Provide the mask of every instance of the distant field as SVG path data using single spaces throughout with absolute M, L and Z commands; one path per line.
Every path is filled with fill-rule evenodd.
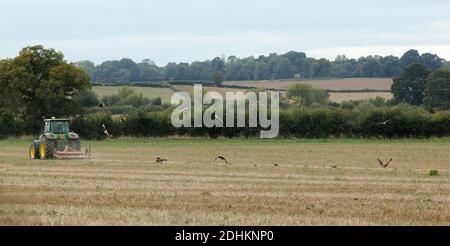
M 357 79 L 346 79 L 324 80 L 298 81 L 231 81 L 225 82 L 225 84 L 246 86 L 278 90 L 282 90 L 287 89 L 291 84 L 301 83 L 310 84 L 316 87 L 321 88 L 340 90 L 357 90 L 366 89 L 389 90 L 392 83 L 392 79 L 368 78 L 359 78 Z M 339 103 L 345 100 L 360 100 L 372 98 L 379 96 L 388 99 L 392 98 L 392 93 L 363 93 L 330 93 L 330 100 Z M 141 87 L 133 86 L 131 88 L 144 95 L 144 97 L 151 98 L 161 97 L 164 104 L 165 103 L 170 103 L 171 97 L 174 92 L 168 88 Z M 94 86 L 93 90 L 100 98 L 107 95 L 114 95 L 122 87 L 118 86 Z M 216 91 L 220 93 L 224 96 L 227 91 L 237 92 L 238 91 L 245 92 L 245 89 L 244 89 L 209 87 L 204 86 L 204 90 L 209 91 Z M 193 94 L 193 86 L 185 85 L 176 85 L 175 88 L 180 91 L 184 91 Z
M 161 97 L 163 102 L 170 102 L 171 97 L 173 93 L 172 89 L 166 88 L 142 87 L 132 86 L 129 88 L 133 88 L 137 93 L 142 93 L 144 97 L 145 97 L 153 99 L 154 98 Z M 93 86 L 93 90 L 99 97 L 100 98 L 104 96 L 108 96 L 117 94 L 117 91 L 122 87 L 120 86 Z
M 84 146 L 92 145 L 93 159 L 84 161 L 72 160 L 30 160 L 27 156 L 29 140 L 0 140 L 0 225 L 446 225 L 450 225 L 450 169 L 449 165 L 450 139 L 420 140 L 300 140 L 158 139 L 136 139 L 132 140 L 114 140 L 99 142 L 83 142 Z M 388 169 L 380 168 L 376 159 L 393 160 Z M 221 154 L 229 160 L 230 164 L 213 161 L 216 154 Z M 158 165 L 153 160 L 158 156 L 169 159 L 167 163 Z M 439 176 L 433 177 L 427 176 L 431 169 L 439 169 Z
M 225 96 L 225 93 L 229 91 L 234 92 L 244 92 L 244 94 L 246 90 L 241 89 L 229 88 L 211 87 L 207 87 L 205 86 L 202 88 L 208 92 L 211 91 L 218 92 L 223 96 Z M 190 93 L 188 94 L 193 94 L 194 87 L 192 86 L 183 85 L 182 85 L 175 86 L 175 88 L 180 91 L 184 91 Z
M 386 90 L 390 90 L 392 83 L 392 79 L 388 78 L 351 78 L 347 79 L 341 79 L 319 80 L 314 80 L 296 81 L 292 80 L 288 81 L 270 81 L 266 80 L 258 81 L 228 81 L 223 84 L 230 85 L 235 85 L 255 87 L 261 88 L 272 89 L 287 89 L 290 85 L 299 83 L 308 84 L 318 88 L 338 90 L 345 90 L 349 89 L 356 90 L 367 89 Z
M 378 97 L 379 97 L 383 98 L 387 100 L 392 98 L 394 96 L 390 93 L 329 93 L 330 95 L 330 101 L 340 103 L 344 101 L 354 100 L 353 101 L 359 100 L 372 99 Z

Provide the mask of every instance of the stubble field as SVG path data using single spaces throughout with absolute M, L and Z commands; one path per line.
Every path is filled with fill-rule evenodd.
M 92 160 L 30 160 L 27 156 L 29 140 L 0 140 L 0 225 L 450 225 L 450 139 L 413 140 L 243 140 L 169 139 L 123 140 L 96 142 L 83 142 L 84 146 L 92 145 L 93 155 Z M 393 160 L 388 169 L 381 168 L 376 159 Z M 225 156 L 231 164 L 213 161 L 217 153 Z M 157 164 L 153 161 L 158 156 L 169 159 L 167 163 Z M 439 176 L 432 177 L 427 174 L 433 169 L 439 170 Z
M 336 90 L 362 90 L 366 89 L 379 90 L 390 90 L 393 82 L 392 78 L 346 78 L 342 79 L 335 79 L 313 80 L 272 80 L 250 81 L 227 81 L 223 84 L 230 85 L 235 85 L 255 87 L 269 89 L 288 89 L 289 86 L 300 83 L 303 84 L 307 84 L 317 88 Z

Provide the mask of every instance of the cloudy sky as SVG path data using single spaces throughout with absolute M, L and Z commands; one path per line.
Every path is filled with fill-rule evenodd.
M 15 56 L 20 48 L 28 45 L 41 44 L 63 51 L 69 61 L 91 60 L 97 63 L 107 60 L 129 57 L 137 61 L 148 58 L 163 66 L 169 61 L 186 62 L 209 59 L 216 56 L 229 55 L 244 56 L 268 54 L 273 52 L 282 53 L 292 50 L 307 52 L 307 56 L 333 58 L 342 53 L 355 58 L 365 55 L 400 55 L 408 49 L 414 48 L 420 51 L 434 53 L 450 61 L 450 1 L 446 0 L 314 0 L 308 1 L 290 0 L 122 0 L 0 0 L 0 58 Z

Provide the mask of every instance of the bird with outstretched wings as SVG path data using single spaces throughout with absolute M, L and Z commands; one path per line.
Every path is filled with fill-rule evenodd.
M 387 168 L 392 161 L 394 159 L 391 159 L 386 163 L 385 164 L 382 160 L 378 159 L 377 159 L 379 163 L 380 166 L 384 168 Z

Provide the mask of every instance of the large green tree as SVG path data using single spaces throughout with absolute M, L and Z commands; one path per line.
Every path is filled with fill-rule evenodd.
M 430 74 L 430 72 L 425 65 L 415 63 L 411 65 L 406 68 L 400 77 L 394 79 L 394 82 L 391 88 L 395 101 L 398 103 L 406 102 L 412 105 L 422 105 L 425 94 L 425 87 L 427 79 Z
M 1 61 L 0 70 L 0 96 L 3 106 L 14 115 L 24 120 L 30 133 L 35 133 L 39 132 L 42 121 L 42 117 L 65 117 L 75 115 L 82 112 L 81 105 L 72 99 L 78 93 L 90 88 L 90 80 L 88 75 L 82 70 L 74 65 L 64 60 L 63 54 L 52 49 L 47 49 L 40 45 L 35 46 L 30 46 L 22 49 L 17 57 Z
M 440 69 L 432 73 L 427 80 L 425 92 L 426 92 L 425 103 L 429 109 L 435 109 L 439 110 L 446 109 L 450 109 L 450 70 Z

